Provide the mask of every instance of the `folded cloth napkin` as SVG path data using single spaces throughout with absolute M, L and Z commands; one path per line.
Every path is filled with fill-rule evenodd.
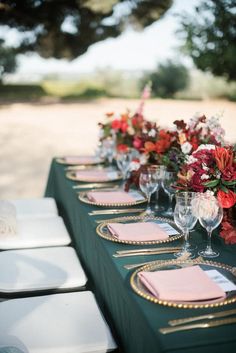
M 100 182 L 112 180 L 118 178 L 118 173 L 115 171 L 97 170 L 84 170 L 80 171 L 77 171 L 75 174 L 77 179 L 82 181 L 95 182 Z
M 188 267 L 179 269 L 150 272 L 140 271 L 138 275 L 141 281 L 155 297 L 161 300 L 176 301 L 187 302 L 217 300 L 225 298 L 226 294 L 199 266 Z
M 129 223 L 127 224 L 119 223 L 112 223 L 108 224 L 108 227 L 112 235 L 117 238 L 121 240 L 136 241 L 163 240 L 168 239 L 168 235 L 157 223 L 151 222 L 137 222 L 133 223 Z
M 14 205 L 7 201 L 3 200 L 1 200 L 0 203 L 0 235 L 3 234 L 15 234 L 17 230 L 16 210 Z
M 136 201 L 135 197 L 134 197 L 127 192 L 120 190 L 122 191 L 109 191 L 105 192 L 93 191 L 87 193 L 87 196 L 89 200 L 94 202 L 101 203 L 109 204 L 122 203 L 132 203 Z
M 99 159 L 97 157 L 93 156 L 67 156 L 63 159 L 69 164 L 92 164 L 99 161 Z

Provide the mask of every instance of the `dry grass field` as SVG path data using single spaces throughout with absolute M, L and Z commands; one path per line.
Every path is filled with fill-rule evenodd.
M 5 199 L 29 197 L 39 197 L 43 195 L 46 183 L 51 160 L 55 156 L 60 156 L 68 154 L 76 154 L 93 153 L 96 146 L 98 133 L 97 123 L 104 120 L 105 113 L 111 111 L 122 113 L 128 108 L 133 112 L 137 107 L 140 101 L 136 100 L 110 99 L 103 99 L 95 101 L 82 103 L 51 104 L 13 104 L 0 106 L 0 199 Z M 184 101 L 155 99 L 145 103 L 145 118 L 159 122 L 161 126 L 171 126 L 172 121 L 182 118 L 188 120 L 197 112 L 203 113 L 207 116 L 223 113 L 221 122 L 226 131 L 226 136 L 229 141 L 236 141 L 236 103 L 224 101 Z

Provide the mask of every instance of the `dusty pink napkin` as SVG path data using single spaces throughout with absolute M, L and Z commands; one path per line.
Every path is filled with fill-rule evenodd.
M 124 191 L 108 191 L 106 192 L 92 191 L 87 193 L 87 196 L 89 200 L 99 203 L 113 204 L 118 203 L 130 203 L 135 202 L 135 198 L 131 195 L 128 193 Z
M 67 156 L 63 159 L 69 164 L 91 164 L 99 160 L 96 157 L 92 156 Z
M 117 238 L 121 240 L 145 241 L 154 240 L 164 240 L 168 238 L 169 237 L 167 233 L 157 224 L 153 222 L 139 222 L 135 223 L 131 223 L 127 224 L 119 223 L 112 223 L 108 224 L 108 227 L 112 235 Z
M 161 300 L 178 301 L 192 302 L 195 301 L 206 301 L 225 298 L 226 294 L 216 283 L 212 281 L 202 269 L 198 266 L 187 267 L 179 269 L 158 271 L 154 272 L 148 272 L 142 271 L 137 274 L 142 282 L 154 296 Z
M 115 172 L 110 172 L 103 170 L 85 170 L 81 171 L 77 171 L 76 173 L 76 177 L 78 180 L 92 182 L 99 182 L 108 181 L 114 179 L 118 177 L 118 174 Z

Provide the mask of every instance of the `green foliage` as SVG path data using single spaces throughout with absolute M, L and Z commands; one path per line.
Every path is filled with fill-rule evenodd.
M 207 0 L 201 2 L 200 6 L 196 7 L 194 16 L 184 15 L 182 18 L 182 26 L 180 32 L 185 40 L 184 51 L 191 56 L 196 66 L 203 71 L 209 71 L 218 76 L 224 76 L 231 81 L 236 80 L 236 67 L 235 63 L 236 51 L 236 4 L 235 0 Z
M 16 85 L 0 85 L 0 100 L 1 102 L 14 101 L 24 101 L 37 100 L 47 95 L 43 88 L 38 85 L 18 85 L 14 84 Z
M 3 41 L 1 39 L 0 42 L 0 82 L 5 73 L 11 73 L 15 71 L 16 67 L 16 54 L 14 49 L 10 48 L 7 47 L 3 45 Z
M 60 59 L 60 58 L 73 59 L 85 53 L 89 46 L 92 44 L 110 37 L 117 37 L 129 25 L 141 29 L 151 24 L 160 18 L 169 8 L 172 4 L 172 0 L 147 0 L 143 1 L 137 0 L 62 0 L 58 1 L 40 0 L 22 0 L 16 1 L 6 0 L 2 0 L 0 8 L 0 25 L 5 25 L 18 30 L 21 34 L 21 39 L 18 48 L 18 52 L 24 52 L 33 51 L 45 58 L 54 57 Z
M 185 89 L 188 84 L 189 80 L 189 76 L 188 71 L 185 66 L 168 61 L 166 64 L 160 64 L 155 72 L 153 72 L 146 76 L 144 79 L 146 82 L 150 80 L 152 83 L 152 92 L 154 96 L 165 98 L 170 98 L 174 96 L 176 92 Z

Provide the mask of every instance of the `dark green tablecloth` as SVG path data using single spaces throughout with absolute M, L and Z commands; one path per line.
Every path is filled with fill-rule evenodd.
M 96 233 L 96 226 L 95 219 L 108 218 L 107 216 L 94 217 L 88 216 L 88 212 L 98 207 L 83 204 L 78 200 L 77 193 L 72 187 L 75 183 L 65 177 L 65 167 L 53 161 L 51 168 L 45 195 L 56 198 L 60 213 L 64 219 L 73 240 L 74 245 L 90 280 L 90 286 L 95 293 L 97 299 L 114 333 L 122 352 L 129 353 L 151 353 L 166 352 L 179 353 L 183 352 L 194 353 L 236 353 L 236 324 L 232 325 L 206 329 L 202 329 L 180 332 L 167 335 L 163 335 L 158 332 L 158 328 L 167 326 L 168 320 L 193 315 L 208 313 L 210 309 L 176 309 L 151 303 L 135 294 L 130 287 L 130 273 L 123 268 L 123 264 L 152 260 L 154 257 L 147 257 L 143 256 L 131 258 L 121 258 L 115 259 L 112 255 L 116 250 L 131 247 L 108 241 L 99 237 Z M 219 237 L 215 237 L 213 245 L 220 249 L 221 254 L 217 261 L 232 265 L 236 265 L 236 246 L 225 246 Z M 192 232 L 192 239 L 198 243 L 202 243 L 203 233 Z M 223 308 L 225 309 L 236 308 L 235 304 Z M 172 257 L 164 254 L 163 259 Z

